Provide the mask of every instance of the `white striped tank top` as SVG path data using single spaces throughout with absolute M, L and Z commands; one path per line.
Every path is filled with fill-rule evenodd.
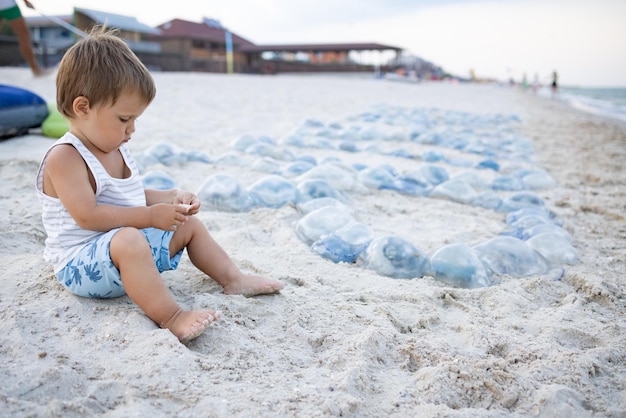
M 79 250 L 103 232 L 88 230 L 80 228 L 62 204 L 60 199 L 49 196 L 43 193 L 43 174 L 49 152 L 54 147 L 61 144 L 71 144 L 81 155 L 95 179 L 96 187 L 95 195 L 97 204 L 114 205 L 128 207 L 145 206 L 146 202 L 143 184 L 136 164 L 125 143 L 119 149 L 125 162 L 131 172 L 130 178 L 122 179 L 111 177 L 99 161 L 84 145 L 77 137 L 68 132 L 49 148 L 43 158 L 37 174 L 36 186 L 42 207 L 42 220 L 47 236 L 45 242 L 44 259 L 53 265 L 55 273 L 59 271 L 77 254 Z

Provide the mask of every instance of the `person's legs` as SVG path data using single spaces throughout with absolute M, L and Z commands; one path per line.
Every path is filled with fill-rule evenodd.
M 132 228 L 122 228 L 112 237 L 110 245 L 110 255 L 112 261 L 119 271 L 124 289 L 129 297 L 142 309 L 144 313 L 163 328 L 168 328 L 181 342 L 186 342 L 198 336 L 213 322 L 220 317 L 215 311 L 185 311 L 181 309 L 171 295 L 155 265 L 151 249 L 142 231 Z
M 34 54 L 29 31 L 25 21 L 23 17 L 19 17 L 8 21 L 9 25 L 18 39 L 20 50 L 22 55 L 29 65 L 34 75 L 41 75 L 45 73 L 40 66 Z
M 248 297 L 263 294 L 270 294 L 279 292 L 284 286 L 282 282 L 254 275 L 245 274 L 235 265 L 227 254 L 211 236 L 203 223 L 196 216 L 190 216 L 186 222 L 175 232 L 170 242 L 170 253 L 175 253 L 186 247 L 190 259 L 194 266 L 209 276 L 224 288 L 224 294 L 239 294 Z

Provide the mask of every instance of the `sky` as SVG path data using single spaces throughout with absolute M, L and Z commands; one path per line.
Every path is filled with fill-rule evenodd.
M 542 83 L 549 83 L 552 72 L 558 71 L 560 85 L 594 87 L 626 87 L 626 0 L 227 0 L 179 0 L 173 3 L 150 0 L 109 0 L 102 2 L 91 0 L 31 0 L 37 11 L 29 10 L 18 0 L 25 16 L 72 14 L 74 6 L 135 17 L 142 23 L 155 26 L 175 18 L 199 22 L 205 17 L 219 20 L 224 27 L 256 44 L 340 43 L 353 42 L 373 42 L 404 48 L 404 53 L 417 56 L 441 66 L 446 72 L 468 78 L 471 70 L 479 77 L 521 81 L 525 74 L 530 82 L 537 76 Z M 366 61 L 387 58 L 376 53 L 362 58 Z

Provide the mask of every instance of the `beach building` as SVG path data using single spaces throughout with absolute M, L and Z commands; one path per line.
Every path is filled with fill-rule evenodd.
M 360 54 L 366 53 L 392 51 L 397 58 L 401 53 L 403 48 L 375 43 L 340 43 L 336 44 L 292 44 L 270 45 L 246 45 L 241 48 L 242 52 L 246 54 L 250 72 L 263 73 L 294 72 L 352 72 L 382 70 L 387 70 L 370 63 L 365 63 L 359 58 Z
M 151 38 L 160 42 L 164 53 L 171 54 L 181 54 L 178 68 L 162 68 L 162 70 L 228 72 L 229 48 L 232 52 L 232 71 L 239 73 L 258 73 L 336 71 L 373 71 L 373 66 L 363 65 L 353 59 L 351 53 L 363 51 L 394 51 L 397 55 L 403 50 L 397 47 L 373 43 L 327 44 L 304 44 L 258 45 L 222 26 L 217 19 L 204 18 L 202 22 L 193 22 L 180 19 L 174 19 L 158 26 L 160 34 Z
M 134 52 L 147 52 L 156 53 L 160 52 L 160 47 L 158 43 L 144 40 L 147 35 L 159 35 L 159 30 L 148 25 L 140 22 L 134 17 L 133 17 L 81 8 L 74 8 L 74 20 L 76 27 L 86 32 L 95 25 L 103 25 L 110 28 L 116 28 L 119 32 L 119 36 L 126 41 Z
M 56 65 L 67 48 L 75 42 L 74 34 L 59 24 L 61 22 L 67 25 L 71 25 L 73 21 L 73 15 L 54 16 L 55 21 L 45 17 L 30 17 L 26 18 L 35 52 L 40 58 L 41 63 L 46 67 Z M 25 61 L 20 52 L 18 41 L 5 21 L 0 29 L 0 66 L 17 66 L 26 65 Z
M 27 17 L 26 20 L 36 52 L 44 66 L 48 67 L 57 65 L 65 52 L 81 36 L 81 32 L 88 32 L 94 25 L 105 25 L 110 28 L 117 29 L 121 38 L 125 40 L 130 47 L 148 67 L 153 67 L 157 66 L 161 60 L 161 43 L 145 39 L 149 35 L 159 34 L 159 30 L 143 23 L 139 22 L 136 18 L 122 15 L 75 7 L 72 15 L 32 17 Z M 14 66 L 23 64 L 16 38 L 8 35 L 0 37 L 0 66 Z
M 390 53 L 397 59 L 401 54 L 403 48 L 375 43 L 295 44 L 258 45 L 236 33 L 231 32 L 216 19 L 204 18 L 199 23 L 180 19 L 173 19 L 154 28 L 139 21 L 134 17 L 75 7 L 72 15 L 30 18 L 26 19 L 41 62 L 46 66 L 54 66 L 59 62 L 65 51 L 75 42 L 81 31 L 86 32 L 95 25 L 105 25 L 118 30 L 120 35 L 148 68 L 163 71 L 191 71 L 224 73 L 229 72 L 270 74 L 288 72 L 328 72 L 389 71 L 389 66 L 363 61 L 363 54 Z M 7 36 L 0 39 L 0 65 L 21 65 L 22 61 L 15 38 Z
M 115 29 L 119 31 L 118 36 L 123 39 L 147 67 L 154 69 L 160 69 L 160 65 L 162 60 L 160 43 L 149 39 L 149 36 L 160 34 L 159 30 L 137 20 L 137 18 L 128 16 L 75 7 L 74 10 L 74 22 L 76 27 L 84 32 L 88 32 L 93 26 L 100 25 Z
M 28 18 L 27 22 L 31 33 L 31 39 L 35 47 L 35 51 L 37 55 L 41 56 L 43 66 L 47 67 L 55 65 L 58 63 L 65 52 L 75 41 L 75 35 L 69 30 L 58 23 L 61 22 L 71 25 L 73 21 L 73 15 L 65 15 L 56 17 L 56 23 L 49 18 L 45 17 L 38 17 Z
M 437 80 L 445 78 L 447 74 L 442 68 L 428 61 L 414 55 L 401 55 L 403 56 L 398 56 L 388 62 L 389 67 L 394 70 L 395 74 L 409 80 L 416 79 L 420 80 L 424 79 L 433 80 Z
M 162 64 L 161 69 L 165 71 L 184 71 L 215 72 L 224 73 L 228 71 L 228 60 L 232 59 L 232 71 L 237 72 L 245 72 L 247 68 L 247 57 L 242 51 L 242 47 L 252 45 L 252 42 L 234 33 L 230 32 L 220 24 L 219 20 L 204 18 L 202 22 L 193 22 L 180 19 L 173 19 L 158 26 L 159 34 L 151 37 L 151 39 L 160 43 L 163 54 L 173 58 Z M 228 49 L 232 50 L 231 59 L 227 53 Z

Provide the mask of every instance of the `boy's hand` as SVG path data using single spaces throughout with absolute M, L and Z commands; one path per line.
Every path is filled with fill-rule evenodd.
M 174 196 L 173 204 L 177 205 L 183 209 L 183 213 L 189 215 L 193 215 L 199 212 L 200 202 L 196 195 L 190 192 L 184 191 L 178 191 L 175 197 Z
M 149 207 L 151 223 L 152 227 L 164 230 L 174 231 L 188 220 L 184 213 L 188 213 L 186 209 L 176 204 L 157 204 Z

